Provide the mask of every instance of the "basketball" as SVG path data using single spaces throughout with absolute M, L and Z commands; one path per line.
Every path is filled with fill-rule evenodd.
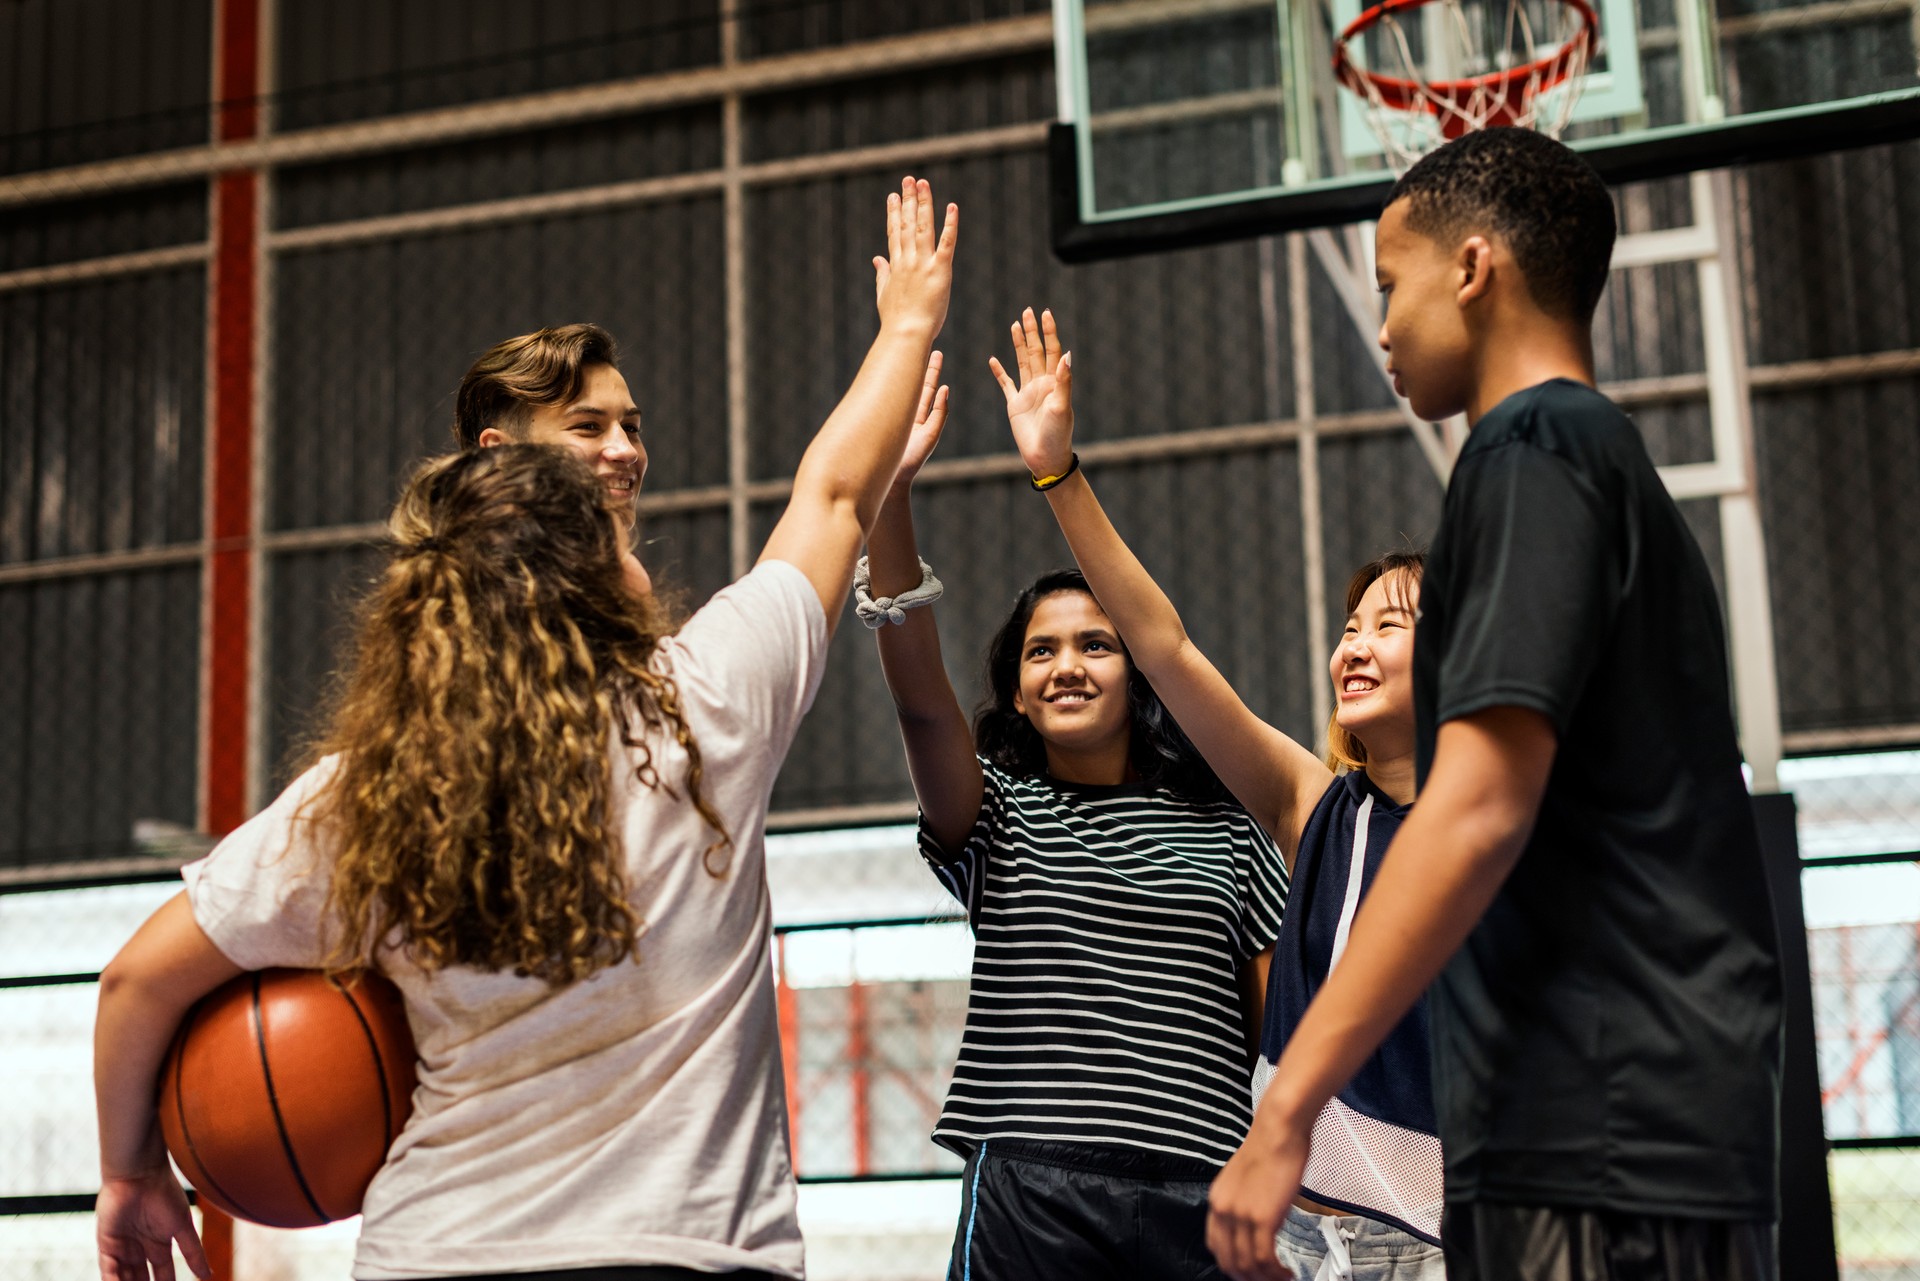
M 280 1229 L 316 1226 L 358 1214 L 366 1189 L 408 1117 L 415 1078 L 415 1050 L 401 996 L 390 981 L 365 971 L 338 987 L 317 970 L 270 969 L 241 975 L 206 996 L 190 1010 L 168 1053 L 161 1075 L 159 1113 L 163 1136 L 176 1163 L 203 1200 L 237 1218 Z

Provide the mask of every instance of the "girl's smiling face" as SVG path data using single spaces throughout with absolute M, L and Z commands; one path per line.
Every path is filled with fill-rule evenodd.
M 1131 668 L 1112 623 L 1089 594 L 1069 590 L 1054 592 L 1038 600 L 1027 623 L 1021 651 L 1014 705 L 1049 746 L 1080 754 L 1106 747 L 1116 738 L 1131 740 L 1131 716 L 1127 691 Z
M 1410 749 L 1414 731 L 1412 668 L 1415 623 L 1420 583 L 1406 572 L 1384 574 L 1369 586 L 1348 620 L 1329 665 L 1336 701 L 1336 723 L 1364 744 L 1371 760 Z

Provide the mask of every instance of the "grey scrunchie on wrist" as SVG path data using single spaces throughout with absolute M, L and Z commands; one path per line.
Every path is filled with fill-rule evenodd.
M 875 630 L 884 625 L 905 623 L 905 610 L 931 604 L 941 598 L 944 588 L 924 559 L 919 561 L 922 579 L 916 587 L 893 597 L 874 597 L 871 593 L 871 582 L 868 556 L 861 556 L 856 564 L 853 583 L 857 616 L 868 629 Z

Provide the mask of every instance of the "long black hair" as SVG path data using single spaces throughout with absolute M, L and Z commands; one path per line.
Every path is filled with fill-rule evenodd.
M 1011 613 L 989 643 L 984 674 L 986 697 L 975 712 L 973 727 L 976 749 L 983 758 L 1012 774 L 1029 777 L 1044 776 L 1048 768 L 1044 742 L 1028 718 L 1014 708 L 1026 631 L 1036 607 L 1043 598 L 1061 592 L 1081 592 L 1098 602 L 1082 572 L 1068 568 L 1044 573 L 1019 595 Z M 1153 690 L 1149 681 L 1128 656 L 1129 673 L 1127 698 L 1132 728 L 1130 761 L 1142 781 L 1199 800 L 1228 799 L 1229 794 Z

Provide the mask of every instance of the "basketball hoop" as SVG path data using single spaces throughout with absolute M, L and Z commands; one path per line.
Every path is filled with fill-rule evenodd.
M 1465 0 L 1381 0 L 1349 24 L 1333 44 L 1333 67 L 1337 80 L 1363 100 L 1366 119 L 1398 171 L 1439 145 L 1475 130 L 1505 126 L 1530 128 L 1557 137 L 1570 120 L 1581 77 L 1592 59 L 1598 36 L 1598 18 L 1589 0 L 1546 0 L 1561 15 L 1555 29 L 1538 42 L 1527 0 L 1508 0 L 1499 38 L 1478 39 Z M 1372 32 L 1396 75 L 1372 71 L 1354 61 L 1349 45 Z M 1421 34 L 1422 61 L 1399 17 L 1431 5 L 1439 6 Z M 1435 63 L 1476 73 L 1463 76 L 1432 78 L 1426 67 Z M 1475 0 L 1474 10 L 1493 9 L 1499 0 Z

